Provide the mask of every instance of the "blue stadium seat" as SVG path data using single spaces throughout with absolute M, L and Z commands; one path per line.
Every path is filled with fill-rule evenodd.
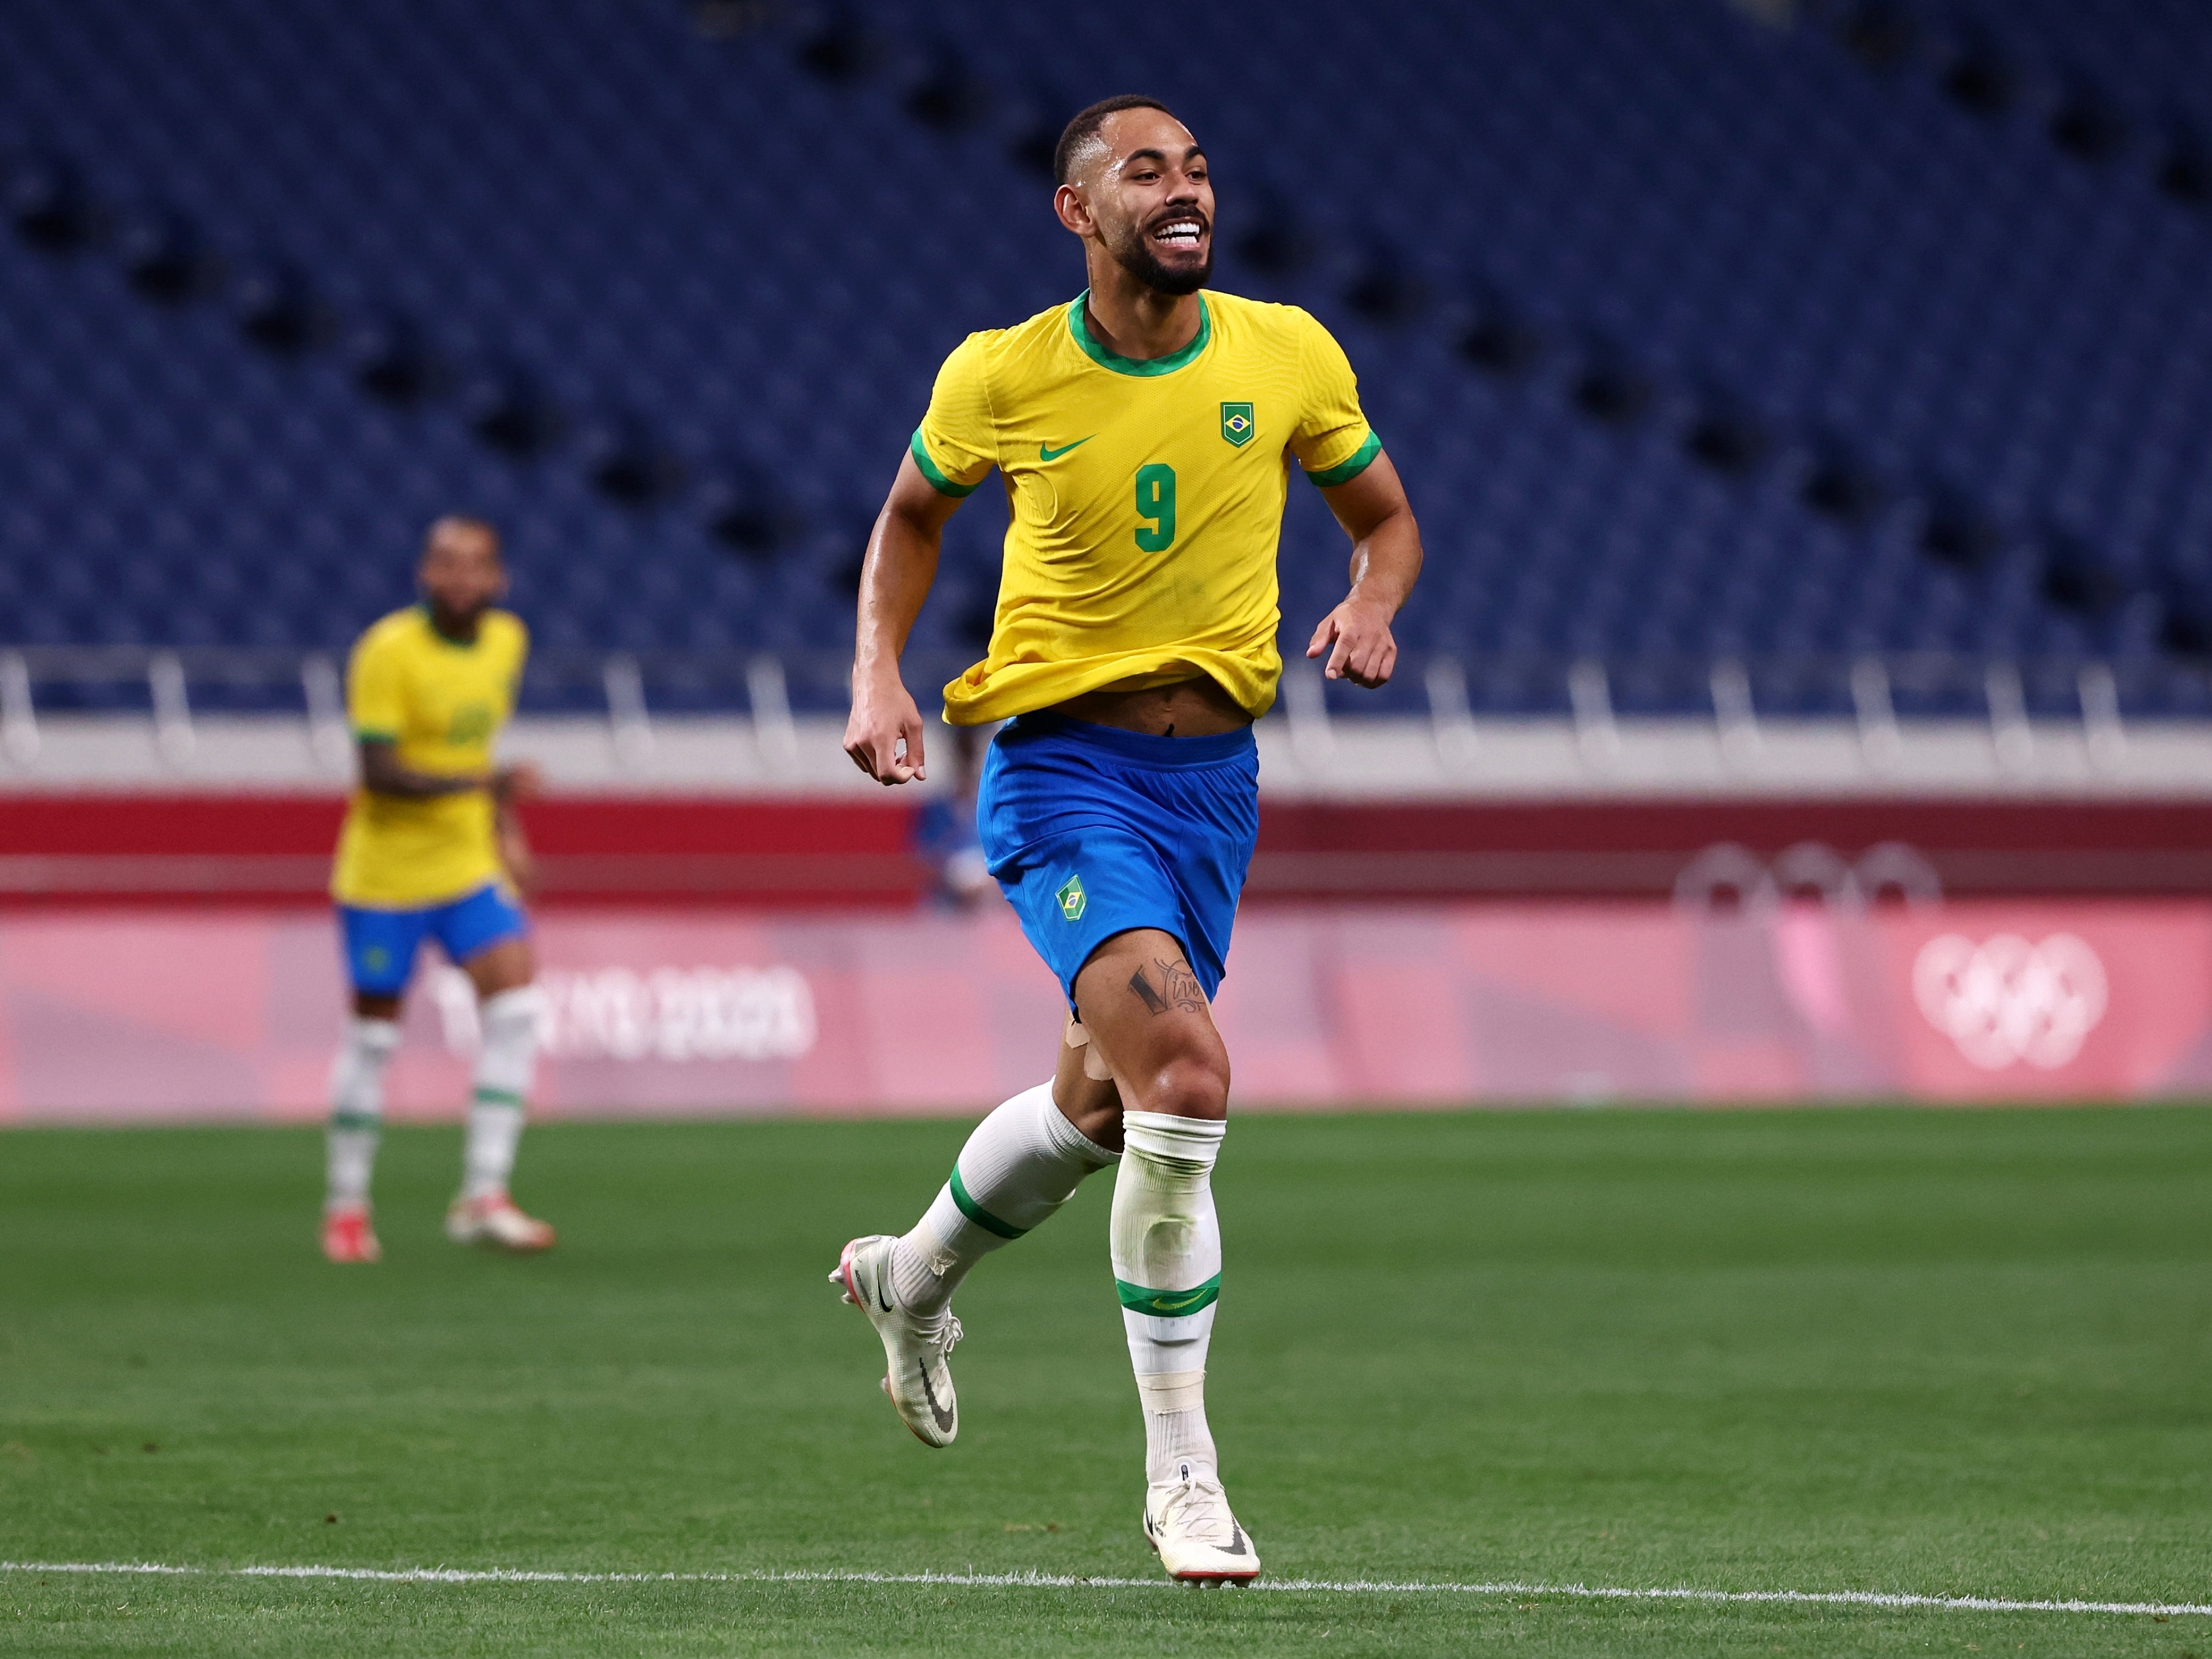
M 1134 84 L 1159 91 L 1209 139 L 1224 192 L 1223 287 L 1307 305 L 1339 332 L 1425 520 L 1432 574 L 1403 630 L 1408 649 L 1466 654 L 1479 707 L 1559 709 L 1571 654 L 1702 662 L 1723 651 L 1833 659 L 1869 649 L 2146 660 L 2123 692 L 2141 708 L 2201 710 L 2212 618 L 2212 319 L 2200 277 L 2212 248 L 2212 15 L 2185 0 L 2098 9 L 2020 0 L 1974 32 L 1940 0 L 1821 0 L 1794 31 L 1765 30 L 1717 3 L 1655 10 L 1616 0 L 1497 0 L 1479 9 L 1384 3 L 1347 33 L 1311 0 L 1289 0 L 1264 35 L 1204 11 L 1166 63 L 1102 16 L 945 0 L 924 33 L 889 9 L 708 40 L 675 0 L 392 1 L 19 0 L 0 13 L 0 635 L 22 641 L 334 644 L 404 599 L 419 527 L 441 510 L 485 511 L 508 529 L 520 605 L 549 649 L 836 653 L 846 644 L 857 539 L 951 343 L 1065 299 L 1079 280 L 1073 247 L 1047 215 L 1037 152 L 1069 103 Z M 957 652 L 990 595 L 1003 507 L 984 496 L 956 520 L 917 647 Z M 1297 644 L 1341 583 L 1341 537 L 1301 490 L 1283 536 L 1285 636 Z M 1778 665 L 1753 677 L 1778 708 L 1848 713 L 1844 681 Z M 1620 675 L 1624 707 L 1705 708 L 1705 677 L 1656 666 Z M 96 562 L 111 585 L 41 580 L 34 566 Z M 1899 692 L 1933 708 L 1966 696 L 1953 685 Z

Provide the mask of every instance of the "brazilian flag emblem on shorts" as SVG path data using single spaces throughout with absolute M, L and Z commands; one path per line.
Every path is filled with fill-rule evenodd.
M 1252 402 L 1224 402 L 1220 405 L 1222 436 L 1231 445 L 1241 447 L 1250 441 L 1256 429 Z
M 1070 922 L 1079 921 L 1086 909 L 1087 897 L 1079 874 L 1071 876 L 1066 883 L 1056 890 L 1055 896 L 1066 920 Z

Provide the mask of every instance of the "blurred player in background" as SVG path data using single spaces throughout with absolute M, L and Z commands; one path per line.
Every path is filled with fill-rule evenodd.
M 1004 1103 L 973 1132 L 939 1197 L 910 1232 L 854 1239 L 833 1276 L 876 1325 L 889 1361 L 884 1387 L 908 1427 L 928 1445 L 951 1443 L 958 1420 L 947 1358 L 962 1332 L 948 1303 L 975 1261 L 1043 1222 L 1085 1176 L 1118 1160 L 1109 1249 L 1147 1431 L 1145 1534 L 1178 1579 L 1249 1580 L 1260 1562 L 1222 1487 L 1202 1390 L 1223 1260 L 1210 1176 L 1224 1133 L 1231 1067 L 1210 1012 L 1257 830 L 1255 719 L 1273 702 L 1279 676 L 1276 557 L 1291 466 L 1317 485 L 1352 543 L 1350 593 L 1315 629 L 1308 649 L 1330 678 L 1379 686 L 1396 662 L 1391 624 L 1422 562 L 1419 532 L 1397 476 L 1360 410 L 1352 369 L 1335 341 L 1305 312 L 1200 291 L 1211 270 L 1214 199 L 1204 155 L 1183 125 L 1153 100 L 1121 97 L 1078 114 L 1059 141 L 1055 213 L 1084 245 L 1088 293 L 1015 327 L 970 336 L 948 359 L 878 520 L 863 572 L 848 754 L 886 785 L 923 775 L 924 726 L 897 660 L 930 586 L 945 521 L 995 467 L 1013 507 L 988 654 L 945 690 L 945 720 L 963 727 L 1007 719 L 985 763 L 978 807 L 983 852 L 1033 944 L 1062 982 L 1071 1009 L 1054 1079 Z
M 917 816 L 914 838 L 915 849 L 933 872 L 930 902 L 936 908 L 957 912 L 972 909 L 987 900 L 993 890 L 993 880 L 981 842 L 977 816 L 982 735 L 975 727 L 956 727 L 952 732 L 953 762 L 951 789 L 927 803 Z
M 507 1193 L 536 1055 L 542 1002 L 518 889 L 530 883 L 529 854 L 511 807 L 539 787 L 534 767 L 494 767 L 493 744 L 510 714 L 529 645 L 523 623 L 494 605 L 507 586 L 496 532 L 481 520 L 450 516 L 431 526 L 417 573 L 423 602 L 376 622 L 356 644 L 349 669 L 349 716 L 358 742 L 361 780 L 342 830 L 332 883 L 352 988 L 351 1019 L 332 1073 L 323 1249 L 331 1261 L 376 1261 L 380 1253 L 369 1214 L 371 1176 L 380 1132 L 384 1073 L 399 1043 L 402 1001 L 421 943 L 428 937 L 471 978 L 479 1000 L 481 1038 L 467 1126 L 463 1185 L 446 1218 L 449 1238 L 528 1252 L 550 1247 L 555 1230 L 517 1209 Z

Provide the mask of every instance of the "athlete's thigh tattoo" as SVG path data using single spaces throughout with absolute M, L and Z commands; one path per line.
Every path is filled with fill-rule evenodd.
M 1203 992 L 1183 956 L 1155 957 L 1151 963 L 1139 965 L 1128 982 L 1128 988 L 1140 1000 L 1149 1014 L 1156 1017 L 1179 1010 L 1187 1012 L 1204 1012 L 1206 1006 Z

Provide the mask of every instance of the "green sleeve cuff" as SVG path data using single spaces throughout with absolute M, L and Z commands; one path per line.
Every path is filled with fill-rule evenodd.
M 954 498 L 961 498 L 971 495 L 978 484 L 962 484 L 945 475 L 932 459 L 924 442 L 921 428 L 916 428 L 910 442 L 910 451 L 919 468 L 933 488 L 941 494 Z
M 398 732 L 363 727 L 355 727 L 353 734 L 357 742 L 369 742 L 396 743 L 398 739 Z
M 1310 471 L 1306 475 L 1316 486 L 1324 488 L 1338 486 L 1353 480 L 1370 465 L 1382 448 L 1379 436 L 1370 429 L 1365 440 L 1351 457 L 1337 465 L 1322 471 Z

